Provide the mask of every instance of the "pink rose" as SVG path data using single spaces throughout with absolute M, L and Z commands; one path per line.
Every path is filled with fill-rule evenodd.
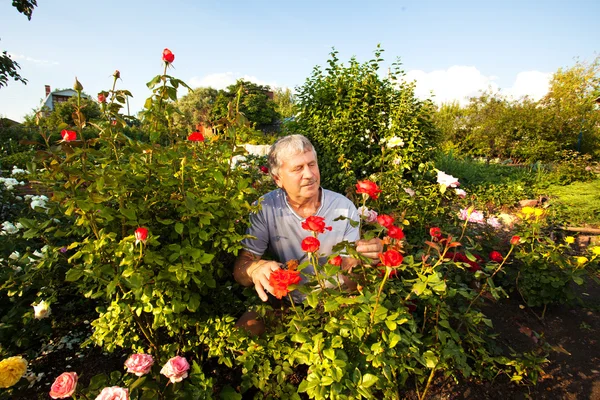
M 50 393 L 50 397 L 54 399 L 61 399 L 70 397 L 75 391 L 78 379 L 77 373 L 73 372 L 65 372 L 58 376 L 51 387 Z
M 184 357 L 176 356 L 167 361 L 167 362 L 161 369 L 160 373 L 164 375 L 171 380 L 172 383 L 180 382 L 189 375 L 187 372 L 190 368 L 190 365 Z
M 127 368 L 127 372 L 133 373 L 137 376 L 142 376 L 150 372 L 152 366 L 154 362 L 152 355 L 139 353 L 140 354 L 133 354 L 126 360 L 125 365 Z
M 129 394 L 128 390 L 117 386 L 107 387 L 102 390 L 95 400 L 129 400 Z

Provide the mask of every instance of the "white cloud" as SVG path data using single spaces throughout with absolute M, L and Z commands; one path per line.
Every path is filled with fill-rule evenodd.
M 490 89 L 494 92 L 499 92 L 508 97 L 518 98 L 527 95 L 536 101 L 547 93 L 552 74 L 535 71 L 525 71 L 518 74 L 512 86 L 507 88 L 500 88 L 497 82 L 498 76 L 485 76 L 474 66 L 452 66 L 446 70 L 440 70 L 429 72 L 418 70 L 407 71 L 405 81 L 416 81 L 415 95 L 423 99 L 431 97 L 433 91 L 433 100 L 438 104 L 455 100 L 464 106 L 468 101 L 468 97 L 478 96 L 480 92 Z
M 526 95 L 537 101 L 548 93 L 550 80 L 552 77 L 552 73 L 545 73 L 537 71 L 525 71 L 518 74 L 512 87 L 507 89 L 504 93 L 515 98 L 519 98 Z
M 55 61 L 47 60 L 41 60 L 20 54 L 8 53 L 11 58 L 16 61 L 21 60 L 31 62 L 39 65 L 46 66 L 50 66 L 59 65 L 59 62 Z
M 201 87 L 211 87 L 217 89 L 225 89 L 227 86 L 235 84 L 238 79 L 242 79 L 246 81 L 250 81 L 257 84 L 269 86 L 273 88 L 277 87 L 276 82 L 268 82 L 261 80 L 254 76 L 244 75 L 239 73 L 227 72 L 222 73 L 215 73 L 200 77 L 192 77 L 189 81 L 190 86 L 194 88 Z

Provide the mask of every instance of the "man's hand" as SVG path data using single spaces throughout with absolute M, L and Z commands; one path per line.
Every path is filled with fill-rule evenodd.
M 273 289 L 269 283 L 270 274 L 281 267 L 281 264 L 275 261 L 262 260 L 261 257 L 245 250 L 241 250 L 234 265 L 234 278 L 237 282 L 246 287 L 253 285 L 262 301 L 267 301 L 268 297 L 265 290 L 272 291 Z
M 364 256 L 371 259 L 373 263 L 379 262 L 379 254 L 383 252 L 383 241 L 378 238 L 374 238 L 369 240 L 364 240 L 362 239 L 356 242 L 356 250 Z
M 268 300 L 268 296 L 265 290 L 272 293 L 273 289 L 269 282 L 269 279 L 272 272 L 280 269 L 281 264 L 274 261 L 261 260 L 248 268 L 248 275 L 255 287 L 255 289 L 262 301 L 266 302 Z

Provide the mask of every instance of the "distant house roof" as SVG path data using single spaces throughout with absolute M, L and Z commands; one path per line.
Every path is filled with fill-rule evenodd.
M 61 90 L 54 91 L 47 95 L 42 104 L 42 108 L 46 107 L 48 110 L 53 111 L 56 104 L 63 102 L 66 102 L 69 98 L 77 95 L 77 92 L 73 89 L 67 89 Z M 81 94 L 82 98 L 92 99 L 91 97 L 83 93 Z
M 22 125 L 18 122 L 7 118 L 0 117 L 0 128 L 7 128 L 16 125 Z

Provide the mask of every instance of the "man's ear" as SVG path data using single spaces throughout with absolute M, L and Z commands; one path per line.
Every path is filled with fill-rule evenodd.
M 276 185 L 280 188 L 282 188 L 282 183 L 280 177 L 276 175 L 272 175 L 272 177 Z

